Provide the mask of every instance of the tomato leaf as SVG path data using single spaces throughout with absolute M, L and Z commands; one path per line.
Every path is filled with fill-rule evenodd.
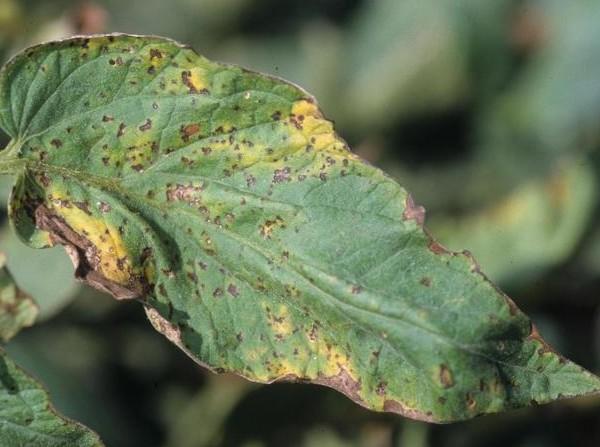
M 10 205 L 10 217 L 19 236 L 33 248 L 64 244 L 74 261 L 77 277 L 117 298 L 141 300 L 154 327 L 200 363 L 217 372 L 231 371 L 258 382 L 285 380 L 317 383 L 332 387 L 369 409 L 396 412 L 416 419 L 443 422 L 599 391 L 600 379 L 555 353 L 540 337 L 532 323 L 512 301 L 487 280 L 469 254 L 449 252 L 433 240 L 423 228 L 424 212 L 394 180 L 353 154 L 323 116 L 314 99 L 300 88 L 275 78 L 207 60 L 191 49 L 162 38 L 113 35 L 64 40 L 33 47 L 16 56 L 0 72 L 0 123 L 13 140 L 0 159 L 4 171 L 19 170 Z
M 99 447 L 103 445 L 96 434 L 83 426 L 58 415 L 49 403 L 47 392 L 38 383 L 19 368 L 7 357 L 4 351 L 0 349 L 0 444 L 4 447 L 37 446 L 50 447 Z
M 10 273 L 5 266 L 6 258 L 4 254 L 0 252 L 0 340 L 6 342 L 16 334 L 21 328 L 29 326 L 33 324 L 38 313 L 38 308 L 32 298 L 20 290 L 16 285 Z

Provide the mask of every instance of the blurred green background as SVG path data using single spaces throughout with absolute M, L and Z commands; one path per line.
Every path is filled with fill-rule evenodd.
M 116 31 L 167 36 L 189 44 L 212 59 L 236 63 L 294 81 L 316 95 L 326 113 L 357 153 L 395 177 L 428 211 L 427 225 L 446 247 L 471 250 L 486 273 L 528 313 L 553 346 L 592 371 L 600 372 L 600 242 L 598 187 L 600 175 L 600 1 L 433 0 L 110 0 L 90 2 L 58 0 L 0 0 L 0 61 L 30 44 L 74 34 Z M 230 376 L 215 376 L 201 369 L 150 327 L 139 304 L 117 302 L 73 281 L 70 263 L 60 248 L 36 252 L 21 245 L 11 233 L 2 210 L 0 244 L 19 283 L 39 301 L 42 311 L 41 324 L 21 333 L 7 348 L 16 360 L 46 384 L 58 409 L 95 429 L 109 446 L 143 447 L 270 446 L 333 447 L 600 446 L 600 397 L 574 400 L 446 426 L 426 425 L 391 415 L 369 413 L 333 391 L 318 386 L 282 384 L 261 387 Z M 5 202 L 11 179 L 1 178 L 0 197 Z

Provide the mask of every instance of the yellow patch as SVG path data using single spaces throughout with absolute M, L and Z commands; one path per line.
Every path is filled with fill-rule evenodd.
M 294 329 L 289 311 L 285 305 L 281 305 L 278 309 L 271 314 L 271 322 L 273 330 L 276 336 L 284 337 L 290 335 Z
M 329 343 L 319 338 L 319 340 L 315 342 L 310 342 L 313 346 L 313 353 L 316 357 L 319 373 L 326 377 L 334 377 L 344 371 L 355 381 L 359 380 L 358 374 L 349 356 L 337 346 L 333 343 Z
M 203 69 L 198 67 L 192 67 L 187 69 L 188 73 L 185 77 L 185 83 L 188 88 L 197 92 L 199 92 L 208 87 L 207 81 Z
M 333 123 L 324 118 L 317 106 L 313 103 L 306 100 L 300 100 L 293 104 L 289 121 L 292 131 L 290 137 L 293 144 L 300 146 L 308 144 L 316 151 L 324 151 L 330 154 L 332 158 L 338 159 L 347 158 L 351 159 L 355 158 L 354 154 L 347 150 L 345 142 L 336 134 L 333 127 Z
M 132 271 L 128 253 L 123 241 L 117 229 L 103 220 L 90 215 L 63 198 L 57 197 L 57 193 L 53 193 L 53 198 L 50 202 L 50 206 L 58 216 L 62 217 L 71 229 L 92 243 L 96 248 L 98 260 L 98 271 L 106 278 L 116 283 L 124 285 L 128 283 Z

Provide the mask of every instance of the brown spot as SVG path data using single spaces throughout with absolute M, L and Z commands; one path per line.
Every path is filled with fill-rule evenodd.
M 188 71 L 182 71 L 181 76 L 182 81 L 185 86 L 189 88 L 189 92 L 193 94 L 198 93 L 198 91 L 196 87 L 193 83 L 191 79 L 190 79 L 192 75 L 191 71 L 187 70 Z
M 152 247 L 145 247 L 142 251 L 140 255 L 140 263 L 143 264 L 149 259 L 151 259 L 153 256 L 153 251 Z
M 283 226 L 283 220 L 279 215 L 272 220 L 266 220 L 264 224 L 260 226 L 260 232 L 261 236 L 265 239 L 270 239 L 274 229 L 279 226 Z
M 219 288 L 215 288 L 213 292 L 213 297 L 217 298 L 223 296 L 223 289 Z
M 102 117 L 102 121 L 105 122 L 110 122 L 114 120 L 115 119 L 111 116 L 105 115 Z
M 98 206 L 99 210 L 103 213 L 107 213 L 111 211 L 111 207 L 108 203 L 104 202 L 100 202 Z
M 175 185 L 170 185 L 167 187 L 166 194 L 167 201 L 180 201 L 188 203 L 192 205 L 197 205 L 201 202 L 199 194 L 203 189 L 199 186 L 177 184 Z
M 469 411 L 472 411 L 476 409 L 477 403 L 476 401 L 470 393 L 467 393 L 466 396 L 466 404 Z
M 423 277 L 422 279 L 421 277 L 420 284 L 421 284 L 426 287 L 430 287 L 432 282 L 431 278 L 427 277 Z
M 51 145 L 58 149 L 59 148 L 63 146 L 63 144 L 61 140 L 57 139 L 52 139 L 50 143 Z
M 273 176 L 273 182 L 276 183 L 281 183 L 285 181 L 290 181 L 290 173 L 291 171 L 289 167 L 285 167 L 285 168 L 275 170 Z
M 380 396 L 382 396 L 386 394 L 387 384 L 386 382 L 379 382 L 376 388 L 376 394 Z
M 125 129 L 127 127 L 124 123 L 120 123 L 118 129 L 117 134 L 117 138 L 123 137 Z
M 144 124 L 139 127 L 139 130 L 143 132 L 151 129 L 152 127 L 152 120 L 148 118 L 145 122 Z
M 353 285 L 351 290 L 352 294 L 360 294 L 362 290 L 362 287 L 359 285 Z
M 434 254 L 438 255 L 449 254 L 450 252 L 444 247 L 436 241 L 435 240 L 431 240 L 428 246 L 429 250 L 433 252 Z
M 228 288 L 227 289 L 228 293 L 233 296 L 236 297 L 239 295 L 239 292 L 237 288 L 234 284 L 229 284 Z
M 313 323 L 310 330 L 308 334 L 309 339 L 314 342 L 315 341 L 318 339 L 318 327 L 316 323 Z
M 449 388 L 453 386 L 454 384 L 452 374 L 450 370 L 446 365 L 442 364 L 440 367 L 439 378 L 440 382 L 444 388 Z
M 181 137 L 184 142 L 189 142 L 190 137 L 196 134 L 200 131 L 200 125 L 198 124 L 190 124 L 185 126 L 181 125 L 180 131 Z
M 150 58 L 153 59 L 162 59 L 163 55 L 161 51 L 157 49 L 152 48 L 151 50 L 150 48 Z
M 414 220 L 417 224 L 421 226 L 424 224 L 425 216 L 425 211 L 424 207 L 415 205 L 412 196 L 408 194 L 405 203 L 405 209 L 403 215 L 404 220 Z
M 86 202 L 82 202 L 74 201 L 73 204 L 74 205 L 85 213 L 89 215 L 91 215 L 92 214 L 89 208 L 89 204 Z

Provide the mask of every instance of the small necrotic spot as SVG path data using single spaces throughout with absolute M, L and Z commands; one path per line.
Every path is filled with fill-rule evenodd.
M 308 334 L 308 337 L 310 341 L 315 342 L 318 338 L 318 327 L 316 323 L 313 323 L 310 330 Z
M 157 49 L 152 48 L 151 50 L 150 48 L 150 58 L 153 59 L 157 58 L 158 59 L 162 59 L 163 55 L 161 51 Z
M 139 130 L 143 132 L 151 129 L 152 127 L 152 122 L 150 118 L 146 119 L 145 123 L 139 127 Z
M 440 364 L 439 378 L 441 385 L 445 388 L 449 388 L 453 386 L 454 385 L 453 378 L 452 374 L 450 370 L 446 365 L 442 364 L 441 366 Z
M 228 293 L 233 296 L 236 297 L 239 295 L 239 292 L 237 288 L 234 284 L 229 284 L 228 288 L 227 289 Z
M 467 408 L 471 411 L 475 410 L 477 403 L 476 401 L 470 393 L 467 393 L 466 396 L 466 402 Z
M 49 143 L 53 146 L 58 149 L 59 148 L 63 146 L 63 144 L 61 140 L 57 139 L 54 139 Z
M 180 131 L 181 137 L 184 142 L 188 142 L 190 139 L 190 137 L 196 134 L 200 131 L 200 126 L 197 124 L 188 124 L 190 125 L 181 126 Z
M 290 175 L 291 171 L 289 167 L 285 167 L 285 168 L 275 170 L 273 176 L 273 182 L 276 183 L 281 183 L 286 181 L 290 181 Z

